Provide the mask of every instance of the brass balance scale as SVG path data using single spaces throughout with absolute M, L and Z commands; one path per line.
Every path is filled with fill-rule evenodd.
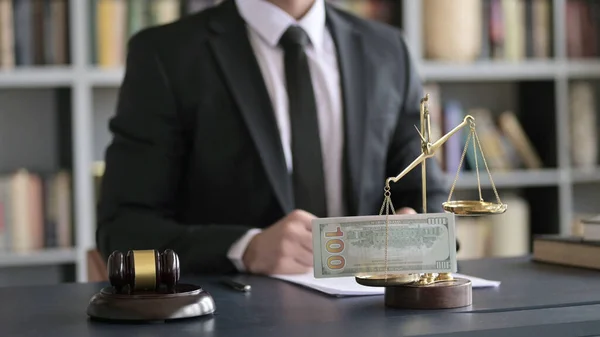
M 507 205 L 502 203 L 495 186 L 475 129 L 475 118 L 469 115 L 465 116 L 462 122 L 449 132 L 436 141 L 432 143 L 430 136 L 430 116 L 428 108 L 429 96 L 428 94 L 421 100 L 420 109 L 420 130 L 416 129 L 421 139 L 421 154 L 396 177 L 387 178 L 384 193 L 384 201 L 379 215 L 386 215 L 386 230 L 389 224 L 387 218 L 390 214 L 395 214 L 395 210 L 392 204 L 390 184 L 397 182 L 414 168 L 421 164 L 422 172 L 422 212 L 426 214 L 427 204 L 426 181 L 426 163 L 444 143 L 458 131 L 467 126 L 470 130 L 462 154 L 457 172 L 451 187 L 447 202 L 442 203 L 443 211 L 460 216 L 477 216 L 501 214 L 506 211 Z M 462 278 L 455 278 L 450 273 L 396 274 L 387 274 L 387 229 L 386 232 L 385 275 L 364 275 L 356 276 L 356 282 L 366 286 L 385 287 L 385 305 L 391 307 L 417 309 L 442 309 L 468 306 L 472 304 L 472 289 L 470 280 Z M 451 201 L 460 170 L 463 164 L 470 142 L 473 142 L 473 146 L 479 195 L 479 200 L 465 200 Z M 482 195 L 477 152 L 478 148 L 496 198 L 496 202 L 484 201 Z

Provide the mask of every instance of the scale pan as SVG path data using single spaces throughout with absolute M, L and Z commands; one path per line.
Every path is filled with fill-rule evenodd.
M 445 202 L 442 204 L 443 208 L 446 212 L 453 213 L 460 216 L 472 216 L 494 214 L 501 214 L 505 212 L 507 208 L 507 205 L 502 203 L 496 203 L 480 201 L 457 201 Z
M 379 287 L 408 284 L 418 281 L 420 278 L 420 274 L 388 274 L 386 280 L 385 275 L 359 275 L 355 276 L 356 282 L 364 286 Z

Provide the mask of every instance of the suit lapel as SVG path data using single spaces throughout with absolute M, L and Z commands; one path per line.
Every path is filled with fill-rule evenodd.
M 347 206 L 350 214 L 363 214 L 368 211 L 365 207 L 362 184 L 363 180 L 363 164 L 365 144 L 366 139 L 364 134 L 368 104 L 366 96 L 368 91 L 365 83 L 367 79 L 364 73 L 364 52 L 362 38 L 360 34 L 354 30 L 352 26 L 328 5 L 327 10 L 327 23 L 336 45 L 343 97 L 345 132 L 345 150 L 344 154 L 345 172 L 344 186 Z
M 291 182 L 287 169 L 281 142 L 271 102 L 258 64 L 248 38 L 244 21 L 239 15 L 233 0 L 223 3 L 209 25 L 217 33 L 211 40 L 211 45 L 214 51 L 218 63 L 237 103 L 256 146 L 266 172 L 284 212 L 288 213 L 293 209 L 292 188 Z

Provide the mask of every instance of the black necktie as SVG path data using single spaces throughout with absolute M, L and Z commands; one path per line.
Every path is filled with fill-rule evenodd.
M 303 48 L 309 43 L 309 38 L 302 28 L 292 25 L 283 35 L 279 42 L 285 53 L 284 62 L 285 74 L 289 105 L 289 113 L 291 129 L 291 145 L 293 161 L 293 183 L 296 208 L 302 209 L 319 217 L 327 216 L 326 200 L 320 139 L 316 105 L 307 57 Z

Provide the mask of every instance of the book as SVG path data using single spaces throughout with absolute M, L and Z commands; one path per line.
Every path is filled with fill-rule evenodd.
M 13 9 L 12 1 L 0 1 L 0 69 L 6 69 L 13 68 L 15 65 L 14 53 L 13 52 L 15 42 L 13 28 L 14 24 Z
M 596 216 L 594 217 L 581 220 L 583 235 L 582 234 L 583 239 L 593 241 L 600 241 L 600 216 Z
M 598 162 L 598 141 L 597 118 L 596 113 L 597 105 L 594 87 L 592 82 L 584 80 L 575 80 L 569 86 L 569 100 L 570 104 L 569 108 L 571 147 L 570 152 L 573 167 L 581 169 L 595 169 Z
M 497 127 L 491 111 L 486 108 L 473 108 L 468 110 L 468 114 L 474 117 L 476 125 L 476 130 L 479 141 L 472 139 L 466 154 L 466 159 L 471 169 L 475 171 L 477 166 L 481 170 L 486 170 L 483 158 L 484 156 L 490 171 L 507 171 L 512 169 L 512 165 L 508 159 L 506 144 L 503 140 L 503 136 Z M 472 147 L 476 145 L 477 158 L 476 160 Z
M 534 261 L 581 268 L 600 270 L 600 241 L 594 240 L 587 240 L 581 237 L 573 236 L 547 235 L 539 235 L 533 239 L 533 249 L 532 260 Z
M 460 170 L 464 170 L 464 162 L 461 168 L 461 159 L 464 148 L 466 135 L 464 134 L 470 131 L 467 129 L 460 129 L 453 137 L 449 138 L 444 146 L 444 152 L 445 156 L 443 158 L 445 171 L 453 175 Z M 439 135 L 447 134 L 463 121 L 465 113 L 462 104 L 456 100 L 450 100 L 445 102 L 443 110 L 443 132 Z M 441 137 L 437 137 L 436 140 Z
M 501 132 L 505 135 L 512 146 L 515 149 L 519 156 L 520 161 L 522 161 L 528 169 L 541 169 L 543 166 L 542 160 L 532 144 L 531 141 L 524 130 L 515 114 L 511 111 L 504 111 L 498 118 L 498 124 Z

